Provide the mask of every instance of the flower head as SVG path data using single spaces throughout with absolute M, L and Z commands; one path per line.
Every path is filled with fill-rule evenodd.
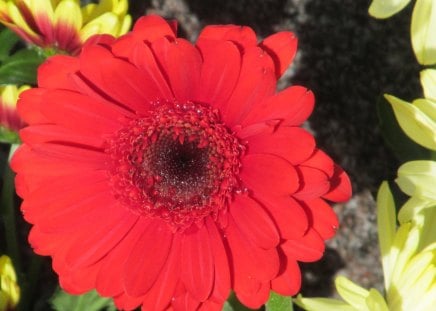
M 195 45 L 175 36 L 175 24 L 155 15 L 139 19 L 132 32 L 118 39 L 105 36 L 84 46 L 78 57 L 54 56 L 39 69 L 39 87 L 25 92 L 19 103 L 19 111 L 29 126 L 20 132 L 24 143 L 14 155 L 12 165 L 17 174 L 16 183 L 18 193 L 24 200 L 21 208 L 26 220 L 33 224 L 29 239 L 37 253 L 52 256 L 54 269 L 59 275 L 62 287 L 72 293 L 82 293 L 95 287 L 101 295 L 113 297 L 119 308 L 132 309 L 142 304 L 144 310 L 173 308 L 177 310 L 220 310 L 232 288 L 243 304 L 257 308 L 267 300 L 271 289 L 283 295 L 293 295 L 301 288 L 298 261 L 310 262 L 320 259 L 324 250 L 324 240 L 333 236 L 338 225 L 336 216 L 326 201 L 346 201 L 351 195 L 350 182 L 345 172 L 317 147 L 312 135 L 300 127 L 313 110 L 314 95 L 304 87 L 293 86 L 276 93 L 276 83 L 295 55 L 297 40 L 291 32 L 280 32 L 258 43 L 252 28 L 230 25 L 205 27 Z
M 304 298 L 300 296 L 294 301 L 306 310 L 324 310 L 328 311 L 343 310 L 364 310 L 397 311 L 416 310 L 423 311 L 430 310 L 436 303 L 436 248 L 434 224 L 436 217 L 436 209 L 421 210 L 421 217 L 402 224 L 396 229 L 395 210 L 394 201 L 388 185 L 385 181 L 380 188 L 377 199 L 378 211 L 378 223 L 379 239 L 382 261 L 386 294 L 385 298 L 374 288 L 367 290 L 342 277 L 336 278 L 336 287 L 340 296 L 346 301 L 322 298 Z
M 0 311 L 5 311 L 13 309 L 18 303 L 20 295 L 20 290 L 17 284 L 17 280 L 15 272 L 11 261 L 9 257 L 3 254 L 0 258 Z
M 18 97 L 21 92 L 30 88 L 29 86 L 24 86 L 18 87 L 14 85 L 7 85 L 5 86 L 0 86 L 0 126 L 2 126 L 9 130 L 17 131 L 23 127 L 24 123 L 18 115 L 16 108 Z
M 127 14 L 128 0 L 100 0 L 98 4 L 90 3 L 81 8 L 79 0 L 0 0 L 0 22 L 14 31 L 25 40 L 30 43 L 46 49 L 53 49 L 72 54 L 76 54 L 85 41 L 93 35 L 106 33 L 115 36 L 119 36 L 127 32 L 131 23 L 131 17 Z

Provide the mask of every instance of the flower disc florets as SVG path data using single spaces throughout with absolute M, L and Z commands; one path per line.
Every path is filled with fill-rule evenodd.
M 174 229 L 185 228 L 211 214 L 217 215 L 225 206 L 232 193 L 238 186 L 239 160 L 243 147 L 220 120 L 217 112 L 208 107 L 193 102 L 179 103 L 166 103 L 154 103 L 155 108 L 146 116 L 135 119 L 109 139 L 107 150 L 112 160 L 110 172 L 113 188 L 117 198 L 138 213 L 163 218 L 171 224 Z

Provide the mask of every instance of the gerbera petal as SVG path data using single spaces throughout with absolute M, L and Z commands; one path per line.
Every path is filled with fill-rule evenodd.
M 291 86 L 264 101 L 258 102 L 241 122 L 241 126 L 273 120 L 279 120 L 283 122 L 283 125 L 294 126 L 300 126 L 308 117 L 312 113 L 314 105 L 314 96 L 312 92 L 301 86 Z
M 241 233 L 256 246 L 265 249 L 271 249 L 278 245 L 280 238 L 276 227 L 270 216 L 267 214 L 262 206 L 248 196 L 244 195 L 237 195 L 234 199 L 230 206 L 229 212 L 231 213 L 236 224 Z
M 114 297 L 114 302 L 117 308 L 121 310 L 133 310 L 137 308 L 142 302 L 143 300 L 143 296 L 132 296 L 128 294 L 124 292 Z
M 199 43 L 205 40 L 214 40 L 221 41 L 225 40 L 232 41 L 243 49 L 247 49 L 251 47 L 256 46 L 257 42 L 256 34 L 251 28 L 246 26 L 228 25 L 211 25 L 205 27 L 201 32 L 197 41 Z
M 161 17 L 156 15 L 148 15 L 142 17 L 138 19 L 133 28 L 133 34 L 141 40 L 152 42 L 163 37 L 174 38 L 176 34 L 176 30 L 174 26 L 178 24 L 170 23 Z
M 181 271 L 181 278 L 184 283 L 186 288 L 194 298 L 200 301 L 204 301 L 209 297 L 214 281 L 214 263 L 212 251 L 207 230 L 205 226 L 203 226 L 194 232 L 185 233 L 182 240 L 181 261 L 181 265 L 183 268 Z
M 270 291 L 270 286 L 269 282 L 265 282 L 263 283 L 259 283 L 259 287 L 255 294 L 249 292 L 245 292 L 240 290 L 239 291 L 235 291 L 236 293 L 237 298 L 245 305 L 249 307 L 249 308 L 256 309 L 260 308 L 261 306 L 265 304 L 269 297 Z
M 300 189 L 292 195 L 297 199 L 302 200 L 313 199 L 321 196 L 325 194 L 329 191 L 330 187 L 330 183 L 327 174 L 320 170 L 315 168 L 303 166 L 296 167 L 300 177 Z
M 114 132 L 120 128 L 123 120 L 122 117 L 130 114 L 129 112 L 115 105 L 105 102 L 92 99 L 79 93 L 61 90 L 52 90 L 44 94 L 45 103 L 41 110 L 48 120 L 76 131 L 81 134 L 97 136 Z
M 178 100 L 182 102 L 188 101 L 193 99 L 200 84 L 200 77 L 202 62 L 200 52 L 189 42 L 183 39 L 177 38 L 179 39 L 170 42 L 166 37 L 152 43 L 152 49 L 170 84 L 176 98 Z
M 296 54 L 297 46 L 298 41 L 295 35 L 291 32 L 286 31 L 282 31 L 267 37 L 258 45 L 269 53 L 274 61 L 276 70 L 276 76 L 277 78 L 281 77 L 292 61 Z
M 280 126 L 277 130 L 272 133 L 265 132 L 245 138 L 248 143 L 248 153 L 253 154 L 271 154 L 279 156 L 285 159 L 294 165 L 299 164 L 309 158 L 312 154 L 315 148 L 315 141 L 312 135 L 302 128 L 294 127 L 286 127 Z
M 285 241 L 281 246 L 282 250 L 284 251 L 285 255 L 294 258 L 299 261 L 304 262 L 311 262 L 319 260 L 323 255 L 325 248 L 324 242 L 320 235 L 313 229 L 310 227 L 306 234 L 302 237 L 298 239 L 294 239 Z
M 196 44 L 200 50 L 203 59 L 203 63 L 201 71 L 201 87 L 197 88 L 195 99 L 200 102 L 207 103 L 217 108 L 219 108 L 224 105 L 232 93 L 238 80 L 241 66 L 241 56 L 240 52 L 235 44 L 229 41 L 219 42 L 208 40 L 202 40 L 200 44 Z
M 121 280 L 123 276 L 125 263 L 127 259 L 126 255 L 132 250 L 137 242 L 142 236 L 145 226 L 146 228 L 151 220 L 141 217 L 138 221 L 114 249 L 106 256 L 101 265 L 100 270 L 96 278 L 96 290 L 103 296 L 116 296 L 123 292 L 123 286 L 122 282 L 114 282 L 114 280 Z M 169 287 L 172 284 L 168 284 Z
M 266 209 L 270 214 L 278 229 L 282 238 L 289 239 L 300 238 L 305 234 L 309 226 L 307 215 L 301 204 L 291 197 L 284 195 L 278 196 L 263 196 L 260 200 L 264 205 Z
M 302 166 L 314 168 L 322 171 L 326 174 L 331 178 L 333 175 L 335 171 L 335 164 L 333 161 L 326 153 L 319 149 L 316 149 L 312 156 L 300 165 Z
M 350 199 L 352 192 L 352 188 L 350 178 L 342 168 L 335 164 L 334 171 L 333 175 L 330 180 L 331 184 L 330 189 L 328 193 L 323 195 L 323 198 L 335 202 L 344 202 Z
M 167 259 L 171 245 L 172 245 L 173 235 L 165 222 L 157 218 L 151 222 L 145 227 L 141 238 L 134 246 L 124 266 L 123 282 L 126 293 L 133 296 L 141 296 L 148 292 L 160 274 L 163 267 Z
M 184 293 L 176 297 L 172 300 L 172 310 L 198 310 L 198 308 L 200 304 L 200 302 L 191 296 L 189 292 L 184 292 Z
M 206 225 L 213 254 L 213 256 L 215 271 L 214 285 L 211 296 L 216 299 L 220 301 L 225 301 L 228 297 L 230 293 L 231 284 L 229 266 L 229 261 L 223 242 L 223 238 L 219 232 L 216 224 L 210 216 L 206 220 Z
M 17 109 L 18 113 L 25 123 L 30 124 L 49 123 L 49 120 L 42 114 L 41 109 L 44 103 L 42 99 L 47 90 L 42 88 L 35 88 L 24 91 L 20 94 L 19 99 L 17 105 Z
M 229 217 L 229 223 L 226 229 L 226 235 L 230 252 L 233 278 L 232 282 L 235 290 L 239 288 L 245 291 L 252 287 L 252 281 L 255 280 L 261 282 L 269 281 L 275 277 L 279 270 L 279 259 L 276 248 L 268 249 L 269 250 L 262 249 L 251 243 L 240 230 L 232 217 Z M 255 291 L 258 289 L 252 289 Z
M 180 235 L 175 235 L 168 258 L 157 281 L 144 298 L 142 302 L 142 308 L 149 310 L 155 309 L 156 310 L 165 310 L 170 303 L 173 297 L 175 289 L 180 278 L 180 272 L 184 266 L 180 266 L 181 251 L 180 250 L 181 246 Z
M 242 169 L 240 176 L 245 185 L 256 193 L 263 195 L 286 195 L 294 193 L 300 186 L 299 178 L 295 169 L 295 168 L 283 159 L 276 156 L 263 154 L 249 154 L 242 159 Z
M 82 16 L 79 3 L 73 0 L 64 0 L 59 2 L 54 12 L 54 18 L 53 22 L 54 26 L 54 33 L 56 38 L 56 42 L 61 50 L 74 50 L 80 46 L 79 32 L 82 25 Z
M 163 97 L 153 79 L 128 62 L 114 57 L 108 50 L 102 47 L 94 45 L 95 46 L 87 46 L 83 48 L 80 59 L 80 71 L 88 81 L 92 81 L 92 84 L 106 94 L 116 102 L 138 112 L 146 113 L 151 102 L 159 100 Z
M 251 110 L 255 106 L 266 98 L 274 94 L 276 86 L 276 80 L 274 70 L 274 65 L 269 55 L 264 51 L 257 47 L 248 49 L 243 55 L 240 74 L 238 82 L 230 98 L 220 109 L 224 120 L 229 127 L 233 126 L 240 123 L 244 116 L 248 114 Z
M 79 62 L 77 58 L 69 56 L 63 55 L 56 55 L 47 59 L 43 64 L 38 67 L 38 85 L 39 87 L 55 89 L 56 88 L 68 90 L 76 90 L 76 85 L 71 78 L 71 74 L 77 72 L 79 69 Z
M 322 199 L 318 198 L 308 201 L 300 202 L 305 209 L 312 227 L 318 232 L 322 239 L 326 240 L 334 236 L 339 225 L 338 219 L 332 208 Z
M 291 296 L 297 294 L 301 287 L 301 272 L 298 264 L 296 260 L 291 257 L 279 252 L 281 259 L 283 270 L 275 279 L 271 281 L 271 289 L 281 295 L 286 296 Z

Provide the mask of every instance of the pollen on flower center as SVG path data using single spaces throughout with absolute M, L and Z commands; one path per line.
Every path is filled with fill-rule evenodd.
M 237 139 L 220 120 L 218 114 L 209 107 L 190 102 L 182 103 L 160 103 L 146 116 L 133 120 L 109 139 L 106 151 L 111 157 L 110 169 L 111 181 L 115 196 L 124 204 L 135 212 L 153 217 L 160 217 L 168 221 L 176 230 L 185 228 L 211 214 L 215 216 L 224 211 L 229 198 L 239 185 L 240 156 L 244 149 Z

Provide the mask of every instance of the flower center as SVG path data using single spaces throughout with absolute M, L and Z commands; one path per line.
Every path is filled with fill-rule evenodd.
M 118 200 L 135 212 L 147 216 L 164 218 L 175 230 L 184 229 L 210 215 L 217 217 L 226 211 L 228 201 L 239 186 L 240 157 L 244 149 L 237 139 L 220 120 L 218 114 L 209 107 L 190 102 L 182 104 L 176 103 L 159 103 L 147 116 L 135 119 L 109 139 L 106 151 L 111 156 L 110 171 L 110 178 L 114 194 Z

